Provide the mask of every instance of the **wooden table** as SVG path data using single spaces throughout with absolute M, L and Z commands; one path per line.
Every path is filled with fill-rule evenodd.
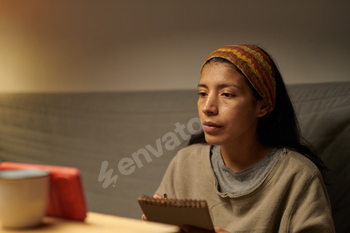
M 91 212 L 89 212 L 85 221 L 85 222 L 74 221 L 63 219 L 51 217 L 45 217 L 41 226 L 35 228 L 22 230 L 13 230 L 7 229 L 3 229 L 0 222 L 0 233 L 33 233 L 42 232 L 49 233 L 53 232 L 72 233 L 114 233 L 172 233 L 179 232 L 179 228 L 175 226 L 158 223 L 150 222 L 144 222 L 140 220 L 128 218 L 114 216 Z

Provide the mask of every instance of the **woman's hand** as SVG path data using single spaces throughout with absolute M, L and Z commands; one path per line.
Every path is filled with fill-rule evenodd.
M 183 232 L 188 233 L 214 233 L 212 232 L 219 233 L 229 233 L 229 232 L 219 227 L 214 227 L 214 231 L 210 231 L 191 226 L 183 226 L 181 230 L 181 233 Z
M 154 194 L 153 198 L 158 199 L 163 199 L 163 197 L 162 196 L 158 194 Z M 148 221 L 146 216 L 145 215 L 144 213 L 141 218 L 143 221 Z

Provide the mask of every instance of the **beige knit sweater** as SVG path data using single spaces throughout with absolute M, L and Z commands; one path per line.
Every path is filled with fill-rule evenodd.
M 285 149 L 263 181 L 252 190 L 246 193 L 238 195 L 233 195 L 226 193 L 218 193 L 217 188 L 217 182 L 210 163 L 210 146 L 205 144 L 195 144 L 179 151 L 170 164 L 156 193 L 162 195 L 166 193 L 168 198 L 189 199 L 203 199 L 207 200 L 214 225 L 223 228 L 230 232 L 253 232 L 257 233 L 268 232 L 300 232 L 331 233 L 335 232 L 331 212 L 330 202 L 320 172 L 312 162 L 301 154 Z

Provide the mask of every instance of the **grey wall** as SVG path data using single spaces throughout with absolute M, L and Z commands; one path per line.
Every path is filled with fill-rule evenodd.
M 0 92 L 57 92 L 154 90 L 181 89 L 193 89 L 197 85 L 201 63 L 210 52 L 224 45 L 242 43 L 254 43 L 268 50 L 276 60 L 287 83 L 306 83 L 350 80 L 348 67 L 350 47 L 350 13 L 350 1 L 307 0 L 279 1 L 275 0 L 255 1 L 169 0 L 125 0 L 103 1 L 81 0 L 64 1 L 60 0 L 32 0 L 28 1 L 0 0 Z

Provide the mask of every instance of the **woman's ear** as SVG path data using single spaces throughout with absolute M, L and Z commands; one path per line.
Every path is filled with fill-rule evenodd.
M 258 117 L 262 117 L 266 115 L 267 114 L 268 114 L 269 109 L 267 104 L 265 100 L 258 100 L 256 108 L 257 112 L 257 115 Z

